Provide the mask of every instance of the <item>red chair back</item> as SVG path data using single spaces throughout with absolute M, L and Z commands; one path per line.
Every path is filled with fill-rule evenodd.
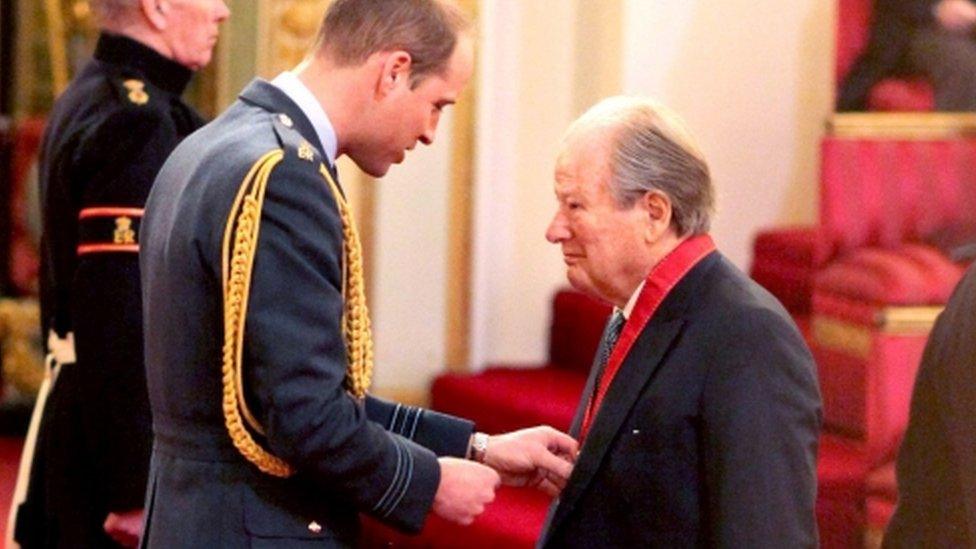
M 610 306 L 577 291 L 567 289 L 558 291 L 553 300 L 553 312 L 549 352 L 550 362 L 557 367 L 575 370 L 585 373 L 589 372 L 604 327 L 611 311 Z
M 894 247 L 904 242 L 925 241 L 936 244 L 963 243 L 976 234 L 973 230 L 976 225 L 976 139 L 928 140 L 905 140 L 851 139 L 828 137 L 822 143 L 821 206 L 821 229 L 833 251 L 842 253 L 865 246 Z

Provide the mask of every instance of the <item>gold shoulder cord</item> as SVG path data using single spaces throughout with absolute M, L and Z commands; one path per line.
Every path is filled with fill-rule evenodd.
M 264 431 L 246 404 L 243 387 L 242 360 L 244 330 L 252 272 L 260 228 L 260 216 L 266 189 L 272 170 L 284 158 L 283 150 L 274 150 L 262 156 L 249 171 L 233 204 L 225 229 L 222 247 L 222 274 L 224 298 L 224 342 L 222 356 L 222 405 L 226 427 L 235 447 L 245 458 L 266 474 L 285 478 L 295 473 L 292 467 L 260 446 L 245 426 L 245 421 L 251 429 L 263 436 Z M 347 388 L 357 399 L 364 397 L 371 381 L 373 365 L 371 326 L 366 305 L 361 246 L 349 209 L 336 184 L 324 166 L 320 166 L 320 173 L 328 183 L 337 203 L 343 226 L 344 247 L 343 252 L 344 279 L 343 286 L 344 311 L 342 323 L 348 358 L 348 366 L 345 383 Z
M 343 285 L 344 313 L 342 323 L 349 365 L 346 380 L 346 388 L 358 399 L 364 398 L 370 386 L 373 372 L 373 345 L 370 320 L 366 300 L 362 247 L 349 206 L 332 177 L 324 165 L 320 165 L 320 173 L 328 183 L 338 207 L 342 223 L 344 248 L 343 253 L 344 276 Z

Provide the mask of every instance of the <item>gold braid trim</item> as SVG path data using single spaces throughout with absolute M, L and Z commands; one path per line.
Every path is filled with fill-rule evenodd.
M 244 329 L 254 260 L 259 236 L 261 211 L 267 186 L 272 170 L 284 158 L 283 150 L 274 150 L 262 156 L 246 175 L 232 207 L 225 230 L 222 246 L 222 273 L 224 312 L 224 343 L 222 351 L 222 405 L 226 427 L 236 449 L 264 473 L 279 477 L 289 477 L 295 473 L 292 467 L 260 446 L 245 426 L 244 422 L 256 432 L 264 436 L 264 430 L 248 407 L 244 396 L 242 367 Z M 329 185 L 337 204 L 343 226 L 343 288 L 344 308 L 342 326 L 348 357 L 348 366 L 345 384 L 348 391 L 357 398 L 363 399 L 371 382 L 373 367 L 373 348 L 370 322 L 366 303 L 361 244 L 347 203 L 329 172 L 321 164 L 320 172 Z
M 343 295 L 344 299 L 343 332 L 346 343 L 348 359 L 348 369 L 346 379 L 346 389 L 358 399 L 364 398 L 371 383 L 373 372 L 373 344 L 370 319 L 366 302 L 362 247 L 349 206 L 332 177 L 324 165 L 320 165 L 320 173 L 329 184 L 338 207 L 343 227 L 344 253 L 344 266 Z
M 264 155 L 255 164 L 244 179 L 229 216 L 222 244 L 222 259 L 224 322 L 224 343 L 222 351 L 222 383 L 223 387 L 222 406 L 227 430 L 236 449 L 263 472 L 276 477 L 289 477 L 295 472 L 289 465 L 260 446 L 244 425 L 245 420 L 256 431 L 263 434 L 263 430 L 247 407 L 243 394 L 242 371 L 242 354 L 244 329 L 253 263 L 257 247 L 261 209 L 271 169 L 283 159 L 283 151 L 275 150 Z M 230 241 L 233 234 L 233 247 Z

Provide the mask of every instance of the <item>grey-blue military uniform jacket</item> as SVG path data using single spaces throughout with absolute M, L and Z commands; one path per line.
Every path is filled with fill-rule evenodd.
M 403 530 L 419 531 L 429 511 L 440 479 L 437 455 L 464 456 L 473 425 L 468 421 L 372 398 L 359 402 L 343 389 L 347 359 L 341 324 L 343 309 L 342 226 L 336 202 L 319 168 L 332 170 L 309 119 L 282 91 L 265 81 L 255 80 L 224 114 L 185 140 L 167 161 L 154 184 L 144 216 L 141 261 L 143 284 L 147 375 L 155 436 L 147 500 L 147 519 L 143 544 L 153 547 L 287 546 L 316 539 L 326 546 L 353 546 L 358 534 L 358 512 L 364 512 Z M 235 197 L 248 172 L 264 153 L 283 149 L 285 158 L 272 170 L 264 199 L 245 324 L 242 362 L 245 399 L 266 432 L 256 440 L 298 472 L 288 479 L 268 476 L 238 454 L 225 427 L 222 409 L 221 348 L 223 339 L 222 240 Z

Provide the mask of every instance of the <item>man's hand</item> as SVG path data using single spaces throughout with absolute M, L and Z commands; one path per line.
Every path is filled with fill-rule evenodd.
M 976 23 L 976 5 L 970 0 L 942 0 L 934 7 L 934 14 L 936 19 L 942 27 L 949 31 L 958 32 L 968 32 Z
M 476 517 L 483 512 L 485 505 L 494 500 L 496 490 L 500 483 L 499 475 L 493 470 L 483 465 L 471 461 L 446 457 L 438 459 L 441 472 L 440 483 L 434 498 L 433 511 L 438 515 L 450 521 L 463 525 L 470 525 Z
M 557 496 L 564 487 L 572 471 L 579 444 L 571 437 L 548 426 L 541 426 L 490 437 L 483 462 L 499 472 L 503 483 L 510 486 L 527 487 L 535 487 L 553 496 Z
M 125 547 L 137 547 L 142 531 L 144 513 L 142 508 L 135 510 L 117 513 L 109 513 L 103 525 L 103 528 L 107 535 L 117 543 Z

